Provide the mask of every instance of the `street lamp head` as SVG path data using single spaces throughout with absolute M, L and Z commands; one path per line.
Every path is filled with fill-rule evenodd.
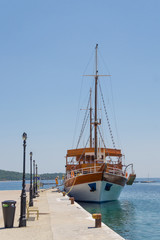
M 25 142 L 27 138 L 27 134 L 24 132 L 22 136 L 22 138 Z
M 33 155 L 32 151 L 31 153 L 30 151 L 30 157 L 34 156 Z

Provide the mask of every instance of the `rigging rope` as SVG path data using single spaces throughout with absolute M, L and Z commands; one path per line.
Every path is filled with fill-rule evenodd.
M 87 123 L 89 117 L 89 113 L 87 114 L 90 101 L 90 97 L 89 99 L 86 110 L 84 118 L 82 125 L 81 132 L 80 130 L 80 134 L 77 144 L 76 149 L 77 149 L 80 142 L 82 136 Z
M 89 137 L 84 148 L 82 153 L 78 161 L 80 161 L 84 153 L 88 143 L 89 142 L 90 136 Z
M 106 148 L 106 146 L 103 138 L 99 127 L 98 125 L 99 136 L 100 135 L 102 142 L 105 148 Z
M 90 63 L 91 63 L 91 59 L 93 58 L 94 52 L 93 50 L 91 54 L 91 55 L 85 68 L 82 75 L 83 76 L 82 79 L 80 89 L 79 99 L 78 103 L 78 107 L 76 119 L 74 132 L 72 144 L 72 149 L 75 143 L 75 139 L 77 127 L 79 118 L 79 108 L 81 100 L 82 91 L 83 85 L 84 76 L 87 70 Z
M 109 78 L 110 86 L 111 91 L 110 89 L 111 95 L 112 105 L 113 115 L 115 123 L 115 128 L 117 137 L 118 145 L 120 145 L 122 149 L 122 145 L 120 137 L 118 131 L 117 123 L 117 119 L 115 110 L 114 97 L 113 91 L 111 78 Z M 106 68 L 109 75 L 110 75 L 110 71 L 108 65 L 103 57 L 102 53 L 101 52 L 99 48 L 99 55 L 101 58 L 105 68 Z
M 107 148 L 105 144 L 104 140 L 101 133 L 99 126 L 98 127 L 99 134 L 100 136 L 102 141 L 105 148 L 107 149 Z M 109 158 L 111 162 L 112 160 L 110 156 L 108 152 L 107 154 Z
M 99 87 L 100 91 L 103 104 L 103 106 L 104 108 L 107 121 L 110 134 L 110 135 L 112 142 L 114 148 L 116 148 L 115 143 L 113 136 L 112 131 L 109 120 L 108 114 L 106 108 L 104 99 L 101 87 L 100 82 L 101 81 L 98 81 L 99 85 Z

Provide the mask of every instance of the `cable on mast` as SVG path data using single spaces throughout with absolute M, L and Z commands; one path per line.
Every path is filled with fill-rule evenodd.
M 80 132 L 80 136 L 79 136 L 76 148 L 77 149 L 80 142 L 82 136 L 87 123 L 89 117 L 89 113 L 87 114 L 88 109 L 90 102 L 90 96 L 89 98 L 86 110 L 84 118 L 82 125 L 81 131 Z
M 99 81 L 99 87 L 100 91 L 103 104 L 103 105 L 105 112 L 106 117 L 109 130 L 111 139 L 112 141 L 113 146 L 116 150 L 115 142 L 113 136 L 111 127 L 108 115 L 106 108 L 106 107 L 103 95 L 100 83 Z

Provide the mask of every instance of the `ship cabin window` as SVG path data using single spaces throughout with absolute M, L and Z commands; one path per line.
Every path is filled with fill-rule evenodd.
M 87 163 L 91 163 L 89 164 L 93 163 L 94 159 L 94 155 L 93 154 L 89 154 L 85 156 L 86 162 Z

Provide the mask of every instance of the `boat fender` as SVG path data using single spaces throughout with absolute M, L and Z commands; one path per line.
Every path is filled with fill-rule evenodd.
M 128 177 L 128 173 L 126 171 L 125 175 L 126 179 Z

